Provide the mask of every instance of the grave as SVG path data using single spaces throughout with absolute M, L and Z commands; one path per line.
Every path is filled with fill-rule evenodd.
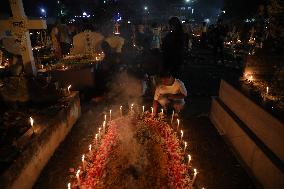
M 282 144 L 284 143 L 284 124 L 258 105 L 255 102 L 228 83 L 222 79 L 218 97 L 213 98 L 211 107 L 210 118 L 212 122 L 218 130 L 220 135 L 222 135 L 235 152 L 239 159 L 245 166 L 250 174 L 254 176 L 259 183 L 265 188 L 270 189 L 277 189 L 284 188 L 284 148 Z

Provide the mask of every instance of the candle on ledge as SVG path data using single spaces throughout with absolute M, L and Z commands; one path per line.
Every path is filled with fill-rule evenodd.
M 183 130 L 181 130 L 181 140 L 182 142 L 183 135 L 183 133 L 184 135 Z
M 190 164 L 191 160 L 191 155 L 188 154 L 188 166 Z
M 109 114 L 110 118 L 110 122 L 112 118 L 112 110 L 108 111 L 110 112 L 110 116 Z
M 71 183 L 68 183 L 67 187 L 68 185 L 68 189 L 71 189 Z
M 184 153 L 185 153 L 187 146 L 187 142 L 184 142 Z
M 122 106 L 120 106 L 120 115 L 122 118 Z
M 76 172 L 76 176 L 79 187 L 80 185 L 80 169 Z
M 269 94 L 269 87 L 266 87 L 266 93 Z
M 34 121 L 32 117 L 28 118 L 30 119 L 30 122 L 33 132 L 34 135 L 34 126 L 33 128 L 34 124 Z
M 162 107 L 161 111 L 161 115 L 163 115 L 164 112 Z
M 175 114 L 174 109 L 171 117 L 171 124 L 173 124 L 174 114 Z
M 107 119 L 107 115 L 105 113 L 104 118 L 105 122 Z
M 193 186 L 197 176 L 198 171 L 197 173 L 197 169 L 194 169 L 194 176 L 192 180 L 191 187 L 192 189 L 192 185 Z
M 152 117 L 154 115 L 154 111 L 153 107 L 151 107 L 151 111 Z
M 70 90 L 72 86 L 70 84 L 67 89 L 69 94 L 70 94 Z
M 145 107 L 146 106 L 142 106 L 142 113 L 144 113 Z
M 85 170 L 85 155 L 83 153 L 82 158 L 82 162 L 83 170 Z

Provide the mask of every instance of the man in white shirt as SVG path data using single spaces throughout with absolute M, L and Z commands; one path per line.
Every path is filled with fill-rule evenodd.
M 183 108 L 185 104 L 184 98 L 187 96 L 187 91 L 183 82 L 178 79 L 174 78 L 169 72 L 164 72 L 160 77 L 162 84 L 158 86 L 157 86 L 154 97 L 153 105 L 154 113 L 154 117 L 157 113 L 159 103 L 165 110 L 170 106 L 172 106 L 175 110 L 176 113 L 180 112 Z

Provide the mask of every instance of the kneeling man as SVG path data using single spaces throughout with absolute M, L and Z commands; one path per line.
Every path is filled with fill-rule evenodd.
M 164 111 L 168 109 L 168 107 L 173 107 L 175 110 L 175 112 L 179 113 L 181 109 L 183 109 L 185 102 L 184 98 L 187 96 L 187 91 L 183 82 L 178 79 L 174 78 L 170 73 L 171 72 L 165 72 L 160 75 L 161 83 L 161 84 L 156 87 L 153 104 L 154 113 L 154 117 L 157 113 L 158 106 L 159 104 L 163 107 Z

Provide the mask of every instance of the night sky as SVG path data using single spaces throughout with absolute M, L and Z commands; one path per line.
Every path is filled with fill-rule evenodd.
M 162 10 L 170 6 L 170 4 L 186 4 L 184 0 L 151 0 L 153 1 L 147 0 L 116 0 L 124 6 L 128 6 L 130 8 L 136 9 L 145 5 L 147 5 L 149 8 Z M 40 8 L 42 7 L 47 10 L 48 15 L 53 15 L 57 4 L 57 0 L 23 0 L 26 14 L 29 16 L 36 17 L 40 16 Z M 82 10 L 90 11 L 94 10 L 100 1 L 101 2 L 104 0 L 61 0 L 66 6 L 69 9 L 71 13 L 75 14 L 84 11 Z M 209 10 L 223 7 L 223 0 L 197 0 L 192 4 L 205 13 Z M 9 9 L 9 0 L 1 0 L 0 11 L 1 15 L 10 14 Z

